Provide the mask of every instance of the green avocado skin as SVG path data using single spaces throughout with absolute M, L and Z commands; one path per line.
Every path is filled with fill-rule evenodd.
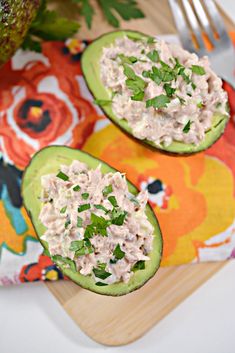
M 205 150 L 214 144 L 222 135 L 229 119 L 229 115 L 223 115 L 219 112 L 215 113 L 212 119 L 212 125 L 210 129 L 206 134 L 204 140 L 198 145 L 190 144 L 174 141 L 168 146 L 161 145 L 157 145 L 152 141 L 139 139 L 134 136 L 131 128 L 126 119 L 118 119 L 113 112 L 111 104 L 107 104 L 106 106 L 100 107 L 108 118 L 125 133 L 139 142 L 151 149 L 166 154 L 178 156 L 184 155 L 185 156 L 194 154 Z M 81 61 L 82 71 L 88 87 L 95 99 L 106 100 L 110 100 L 113 93 L 106 89 L 101 80 L 99 63 L 102 53 L 104 47 L 107 47 L 113 44 L 117 38 L 128 36 L 136 40 L 145 39 L 149 37 L 148 35 L 137 31 L 125 30 L 120 30 L 107 33 L 99 37 L 90 44 L 83 53 Z
M 40 0 L 0 0 L 0 66 L 6 62 L 14 53 L 21 44 L 35 16 L 40 5 Z
M 117 170 L 100 160 L 82 151 L 63 146 L 49 146 L 36 153 L 29 164 L 24 173 L 22 184 L 22 194 L 24 205 L 33 225 L 38 238 L 45 250 L 49 251 L 47 242 L 41 239 L 46 229 L 40 221 L 39 216 L 41 210 L 42 204 L 40 200 L 41 190 L 41 176 L 44 175 L 58 172 L 61 164 L 65 164 L 70 165 L 75 159 L 87 164 L 89 168 L 97 168 L 100 164 L 102 173 L 116 172 Z M 131 278 L 128 283 L 121 282 L 112 284 L 107 286 L 97 286 L 91 276 L 83 276 L 78 272 L 74 272 L 61 263 L 56 262 L 56 265 L 60 268 L 62 272 L 74 282 L 83 288 L 99 294 L 113 296 L 119 296 L 127 294 L 143 286 L 150 278 L 154 276 L 160 265 L 162 254 L 163 244 L 161 232 L 157 219 L 149 203 L 146 207 L 145 212 L 154 229 L 152 249 L 148 256 L 151 259 L 145 262 L 145 269 L 136 271 Z M 129 192 L 136 196 L 138 192 L 137 188 L 127 180 L 128 188 Z

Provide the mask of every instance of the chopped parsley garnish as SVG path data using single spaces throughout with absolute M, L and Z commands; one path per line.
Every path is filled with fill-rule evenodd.
M 116 196 L 111 196 L 109 197 L 108 198 L 109 202 L 111 203 L 113 207 L 118 207 L 117 201 L 115 197 Z
M 100 286 L 106 286 L 109 284 L 101 282 L 96 282 L 95 285 Z
M 183 66 L 181 69 L 180 67 L 179 74 L 180 75 L 181 75 L 185 82 L 188 84 L 191 82 L 190 77 L 185 73 L 185 69 Z
M 184 127 L 183 130 L 184 133 L 188 133 L 190 131 L 191 125 L 191 121 L 189 120 Z
M 191 81 L 191 86 L 193 90 L 195 90 L 197 86 L 192 82 Z
M 217 103 L 216 104 L 216 108 L 219 108 L 223 105 L 221 104 L 223 103 L 219 102 Z
M 87 200 L 89 197 L 89 193 L 82 193 L 82 195 L 81 195 L 84 200 Z
M 101 216 L 97 216 L 96 214 L 92 213 L 91 215 L 91 219 L 92 223 L 90 225 L 91 229 L 93 229 L 93 234 L 99 234 L 103 236 L 107 236 L 107 228 L 110 224 L 110 221 L 106 220 L 105 218 Z
M 90 204 L 82 204 L 84 205 L 80 205 L 77 210 L 79 213 L 89 209 L 91 208 Z
M 144 91 L 139 91 L 139 92 L 135 94 L 132 96 L 131 97 L 132 100 L 137 101 L 142 101 L 144 97 Z
M 162 94 L 146 101 L 146 107 L 148 108 L 152 106 L 153 107 L 157 109 L 160 109 L 166 107 L 169 102 L 170 104 L 170 100 L 168 96 Z
M 113 190 L 112 185 L 109 185 L 107 186 L 102 190 L 103 196 L 107 196 L 109 194 L 113 192 Z
M 143 48 L 141 51 L 141 54 L 145 54 L 145 50 Z
M 158 63 L 160 59 L 158 51 L 154 49 L 155 50 L 150 51 L 152 52 L 147 53 L 147 57 L 152 61 L 156 63 L 157 61 Z
M 141 260 L 137 262 L 136 263 L 132 268 L 131 270 L 134 272 L 138 270 L 144 270 L 145 268 L 145 261 Z
M 110 273 L 106 271 L 105 270 L 106 265 L 105 264 L 101 264 L 97 266 L 99 267 L 98 268 L 94 268 L 93 271 L 93 272 L 95 276 L 96 277 L 104 280 L 110 276 L 111 276 L 111 273 Z M 105 265 L 105 267 L 103 266 L 101 265 Z
M 156 39 L 155 38 L 150 36 L 149 38 L 148 36 L 147 43 L 147 44 L 151 44 L 155 43 Z
M 82 227 L 83 219 L 81 217 L 77 216 L 77 227 L 81 228 Z
M 65 223 L 66 224 L 64 225 L 66 230 L 68 227 L 71 223 L 72 222 L 68 219 Z
M 122 62 L 122 64 L 132 64 L 137 62 L 138 61 L 137 57 L 133 56 L 128 56 L 130 57 L 123 55 L 125 54 L 119 54 L 118 56 Z
M 181 105 L 185 104 L 186 103 L 185 99 L 177 95 L 176 96 L 179 100 Z
M 187 93 L 188 96 L 191 97 L 192 97 L 192 94 L 191 93 Z
M 117 244 L 117 245 L 114 250 L 113 252 L 113 256 L 114 255 L 116 259 L 120 260 L 121 259 L 125 256 L 125 252 L 121 250 L 120 244 Z
M 73 187 L 73 189 L 75 192 L 80 191 L 81 187 L 79 185 L 75 185 L 77 186 Z
M 74 261 L 68 258 L 63 257 L 60 255 L 55 255 L 51 257 L 54 262 L 62 262 L 64 264 L 68 265 L 73 272 L 77 272 L 76 265 Z
M 69 179 L 69 178 L 66 174 L 61 171 L 55 176 L 65 181 L 68 181 Z
M 168 97 L 172 97 L 176 90 L 176 88 L 172 88 L 170 84 L 166 83 L 165 83 L 163 87 Z
M 91 216 L 91 221 L 92 223 L 87 226 L 85 230 L 84 237 L 86 238 L 90 238 L 94 236 L 92 235 L 98 235 L 107 236 L 107 227 L 112 223 L 108 220 L 107 220 L 101 216 L 102 217 L 95 215 L 97 214 L 92 213 Z
M 93 206 L 97 209 L 103 210 L 106 214 L 107 213 L 110 211 L 102 205 L 98 204 L 96 204 Z
M 81 256 L 89 254 L 94 252 L 94 250 L 91 243 L 89 239 L 82 239 L 84 240 L 80 240 L 72 241 L 69 250 L 71 251 L 75 251 L 75 258 Z
M 192 65 L 191 69 L 193 73 L 197 74 L 198 75 L 204 75 L 206 73 L 204 68 L 201 66 L 196 65 Z
M 92 225 L 88 225 L 85 230 L 84 235 L 85 238 L 92 238 L 95 233 L 94 227 Z
M 95 99 L 94 101 L 93 99 L 93 103 L 99 106 L 104 106 L 112 103 L 112 100 L 99 99 Z
M 133 96 L 131 98 L 134 100 L 142 100 L 140 99 L 144 97 L 144 88 L 146 87 L 146 83 L 141 77 L 137 76 L 133 70 L 127 65 L 125 63 L 124 68 L 124 73 L 127 78 L 126 83 L 127 87 L 133 92 Z
M 67 206 L 64 206 L 64 207 L 60 209 L 60 213 L 63 214 L 66 212 L 67 208 Z
M 131 68 L 127 65 L 123 65 L 124 69 L 124 71 L 123 71 L 126 77 L 130 79 L 133 79 L 134 80 L 136 76 L 136 75 L 133 69 Z
M 128 213 L 125 211 L 117 209 L 114 208 L 111 213 L 111 222 L 112 224 L 120 226 L 123 225 L 125 219 Z
M 197 103 L 197 107 L 199 108 L 203 108 L 203 106 L 204 106 L 202 101 L 201 101 Z

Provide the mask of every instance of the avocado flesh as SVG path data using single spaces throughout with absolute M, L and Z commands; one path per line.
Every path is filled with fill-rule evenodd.
M 6 62 L 14 53 L 21 44 L 36 14 L 40 4 L 40 0 L 4 0 L 0 2 L 0 66 Z
M 84 152 L 67 147 L 55 146 L 51 146 L 43 149 L 34 156 L 31 161 L 24 174 L 22 185 L 22 194 L 25 207 L 30 217 L 38 237 L 44 248 L 48 250 L 48 243 L 40 238 L 44 233 L 46 229 L 39 220 L 39 214 L 42 207 L 42 203 L 39 199 L 41 192 L 41 176 L 52 173 L 57 173 L 61 164 L 65 164 L 69 165 L 76 159 L 87 164 L 89 168 L 95 169 L 100 163 L 102 173 L 117 172 L 107 164 L 99 160 Z M 86 276 L 82 275 L 78 272 L 74 272 L 70 269 L 66 268 L 63 264 L 56 263 L 65 275 L 80 286 L 91 291 L 101 294 L 107 295 L 118 296 L 126 294 L 140 287 L 152 277 L 159 267 L 162 253 L 162 241 L 161 232 L 155 215 L 151 207 L 147 204 L 146 213 L 148 218 L 154 228 L 153 249 L 149 255 L 150 260 L 145 262 L 145 269 L 136 271 L 128 283 L 120 282 L 105 286 L 97 286 L 91 276 Z M 139 192 L 134 185 L 127 181 L 129 191 L 135 195 Z
M 114 43 L 117 38 L 127 35 L 130 37 L 140 39 L 148 38 L 148 35 L 138 32 L 126 30 L 128 31 L 117 31 L 108 33 L 100 37 L 91 43 L 83 53 L 81 62 L 82 66 L 82 70 L 89 89 L 95 98 L 96 99 L 107 100 L 111 98 L 112 92 L 106 88 L 101 81 L 99 60 L 100 61 L 102 54 L 103 47 L 107 47 Z M 157 145 L 153 142 L 146 139 L 142 141 L 134 136 L 131 128 L 126 120 L 117 118 L 113 112 L 111 104 L 107 104 L 101 108 L 109 119 L 125 132 L 135 138 L 139 141 L 148 145 L 158 150 L 178 154 L 190 154 L 205 150 L 211 146 L 222 134 L 228 121 L 229 116 L 218 113 L 214 114 L 212 121 L 213 121 L 211 129 L 207 132 L 204 140 L 198 145 L 190 144 L 174 141 L 169 146 Z

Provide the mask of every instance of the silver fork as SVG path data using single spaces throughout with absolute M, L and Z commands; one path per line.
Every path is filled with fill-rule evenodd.
M 213 69 L 217 74 L 235 87 L 235 81 L 234 76 L 235 72 L 235 58 L 233 45 L 227 33 L 222 19 L 217 9 L 213 0 L 204 0 L 203 5 L 201 0 L 180 0 L 182 1 L 174 0 L 169 0 L 169 2 L 180 37 L 183 47 L 191 52 L 196 52 L 200 57 L 206 55 L 209 57 Z M 202 34 L 204 32 L 214 48 L 210 51 L 206 48 Z M 198 47 L 195 47 L 192 35 L 194 35 L 197 41 Z M 215 30 L 218 34 L 219 38 L 216 38 L 214 34 Z

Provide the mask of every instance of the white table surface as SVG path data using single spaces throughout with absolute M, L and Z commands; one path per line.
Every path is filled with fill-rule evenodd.
M 115 348 L 102 346 L 94 342 L 86 336 L 65 312 L 43 283 L 26 284 L 4 288 L 0 288 L 0 353 L 105 353 L 129 353 L 133 352 L 138 353 L 149 352 L 160 353 L 235 353 L 235 261 L 230 261 L 227 265 L 194 293 L 141 339 L 130 345 Z
M 81 331 L 65 312 L 43 283 L 28 284 L 4 288 L 0 288 L 0 353 L 107 353 L 132 352 L 139 353 L 144 351 L 148 353 L 229 353 L 235 353 L 235 261 L 231 261 L 228 265 L 209 280 L 148 333 L 136 342 L 127 346 L 114 348 L 101 346 L 90 339 Z M 216 0 L 223 6 L 225 11 L 234 9 L 235 4 L 234 0 Z M 235 11 L 230 11 L 230 16 L 234 19 Z

